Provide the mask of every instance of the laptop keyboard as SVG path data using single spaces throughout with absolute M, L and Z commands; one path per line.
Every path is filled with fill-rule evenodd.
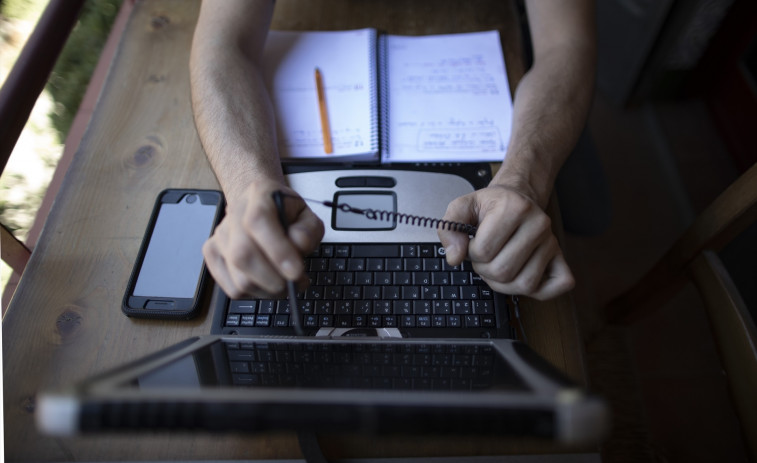
M 333 388 L 372 389 L 442 390 L 477 390 L 492 387 L 495 371 L 495 355 L 492 346 L 477 345 L 385 344 L 378 343 L 364 344 L 345 344 L 333 343 L 303 344 L 280 342 L 226 343 L 232 384 L 239 386 Z M 511 372 L 508 377 L 512 383 L 517 383 L 517 376 Z M 498 364 L 497 368 L 501 377 L 504 366 Z
M 472 269 L 468 261 L 454 267 L 447 264 L 442 246 L 437 243 L 410 244 L 334 244 L 320 244 L 319 250 L 306 258 L 306 268 L 310 281 L 309 287 L 297 295 L 303 327 L 307 329 L 330 328 L 387 328 L 410 329 L 440 328 L 449 329 L 475 328 L 494 329 L 498 327 L 496 304 L 497 296 Z M 228 328 L 286 328 L 292 326 L 289 302 L 285 299 L 231 300 L 222 326 Z

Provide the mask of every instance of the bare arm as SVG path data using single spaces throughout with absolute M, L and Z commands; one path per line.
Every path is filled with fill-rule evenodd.
M 574 279 L 552 232 L 549 218 L 544 211 L 549 199 L 557 173 L 574 146 L 586 119 L 593 89 L 595 50 L 592 0 L 562 2 L 558 0 L 528 0 L 527 6 L 534 47 L 534 64 L 521 81 L 515 93 L 512 133 L 506 157 L 500 169 L 488 187 L 456 200 L 448 207 L 446 219 L 478 223 L 479 229 L 476 237 L 470 240 L 458 233 L 440 232 L 441 241 L 447 248 L 447 258 L 453 265 L 468 257 L 473 263 L 474 269 L 497 291 L 546 299 L 556 296 L 572 288 Z
M 594 27 L 593 2 L 589 0 L 566 2 L 551 0 L 530 0 L 526 3 L 534 50 L 534 64 L 522 79 L 515 93 L 512 138 L 505 161 L 494 182 L 515 186 L 524 191 L 544 209 L 548 201 L 557 173 L 574 146 L 585 123 L 593 92 L 596 48 Z
M 284 234 L 271 198 L 272 192 L 279 189 L 286 190 L 277 148 L 274 113 L 262 76 L 261 66 L 262 52 L 273 12 L 273 0 L 234 0 L 206 1 L 202 5 L 193 41 L 190 62 L 192 101 L 196 126 L 205 151 L 228 201 L 226 217 L 203 249 L 208 267 L 216 280 L 231 297 L 273 294 L 283 292 L 285 279 L 304 279 L 302 255 L 311 251 L 323 235 L 323 226 L 314 214 L 300 201 L 287 201 L 287 213 L 290 224 L 288 236 Z

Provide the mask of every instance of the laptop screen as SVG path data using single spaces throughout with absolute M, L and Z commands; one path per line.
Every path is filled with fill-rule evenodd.
M 128 385 L 146 389 L 178 388 L 189 389 L 220 387 L 395 390 L 422 391 L 529 391 L 528 387 L 513 369 L 487 343 L 475 344 L 434 343 L 426 344 L 399 344 L 375 342 L 359 343 L 350 342 L 306 343 L 251 341 L 240 342 L 218 341 L 152 371 L 141 375 Z

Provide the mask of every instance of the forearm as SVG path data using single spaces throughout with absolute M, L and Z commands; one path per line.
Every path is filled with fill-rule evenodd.
M 260 64 L 260 55 L 267 31 L 268 19 L 264 8 L 257 23 L 247 26 L 262 29 L 256 33 L 234 35 L 233 30 L 223 35 L 212 29 L 219 27 L 219 19 L 211 15 L 203 20 L 202 14 L 195 33 L 190 62 L 192 101 L 196 126 L 203 146 L 220 184 L 230 202 L 239 196 L 251 182 L 267 179 L 283 180 L 276 142 L 275 120 L 272 105 L 264 84 Z
M 492 183 L 516 188 L 545 208 L 548 201 L 554 181 L 562 165 L 572 150 L 585 124 L 591 101 L 594 83 L 595 51 L 592 17 L 579 16 L 572 24 L 564 21 L 558 26 L 564 28 L 561 35 L 556 33 L 552 36 L 544 29 L 553 30 L 554 14 L 545 20 L 543 12 L 533 12 L 537 18 L 534 28 L 535 60 L 532 67 L 523 78 L 515 92 L 511 138 L 505 160 Z

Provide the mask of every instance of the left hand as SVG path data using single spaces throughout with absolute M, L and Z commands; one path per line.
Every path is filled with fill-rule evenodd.
M 550 299 L 566 292 L 573 288 L 575 281 L 551 228 L 551 220 L 533 199 L 514 188 L 501 185 L 492 185 L 456 199 L 449 204 L 444 219 L 477 225 L 478 229 L 475 237 L 470 238 L 464 233 L 442 230 L 438 233 L 442 244 L 445 248 L 447 261 L 451 265 L 458 265 L 467 257 L 472 262 L 473 268 L 492 289 L 501 293 L 528 296 L 541 300 Z

